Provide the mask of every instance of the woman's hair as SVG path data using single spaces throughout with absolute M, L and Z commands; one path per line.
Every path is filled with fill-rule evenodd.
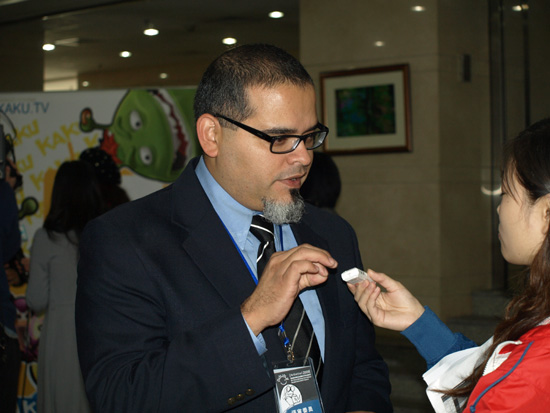
M 71 242 L 76 243 L 87 222 L 104 212 L 104 206 L 93 168 L 89 163 L 79 160 L 63 162 L 56 174 L 52 193 L 50 210 L 44 222 L 44 227 L 47 231 L 50 238 L 54 236 L 53 232 L 65 234 Z M 69 232 L 75 232 L 76 239 L 71 239 Z
M 98 147 L 85 149 L 80 155 L 79 159 L 88 163 L 93 167 L 103 201 L 105 209 L 108 210 L 131 200 L 125 190 L 120 186 L 121 182 L 121 175 L 118 167 L 110 155 L 106 152 Z
M 328 153 L 314 151 L 314 158 L 307 178 L 301 188 L 300 191 L 305 201 L 310 203 L 318 207 L 323 208 L 334 209 L 341 192 L 341 181 L 339 171 L 335 163 Z
M 493 344 L 487 351 L 484 360 L 464 382 L 465 386 L 445 393 L 456 396 L 469 396 L 482 375 L 489 358 L 500 343 L 511 340 L 517 340 L 528 331 L 533 328 L 550 315 L 550 231 L 547 230 L 545 239 L 526 272 L 525 282 L 521 293 L 511 300 L 506 309 L 504 318 L 496 327 Z M 504 152 L 502 175 L 502 186 L 510 196 L 517 196 L 514 190 L 513 183 L 514 176 L 525 190 L 531 206 L 540 198 L 550 194 L 550 118 L 535 123 L 506 144 Z

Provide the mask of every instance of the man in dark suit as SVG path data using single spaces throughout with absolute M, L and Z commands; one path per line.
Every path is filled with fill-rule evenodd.
M 328 131 L 317 119 L 313 81 L 299 62 L 281 49 L 266 45 L 246 45 L 225 52 L 209 66 L 196 92 L 195 107 L 197 135 L 205 155 L 191 161 L 177 181 L 167 188 L 113 210 L 89 224 L 81 239 L 76 311 L 77 335 L 80 361 L 91 405 L 96 412 L 276 412 L 273 365 L 288 357 L 278 332 L 295 301 L 300 300 L 311 322 L 323 362 L 321 394 L 326 413 L 363 411 L 392 412 L 387 367 L 374 348 L 374 328 L 356 305 L 340 275 L 349 268 L 362 266 L 354 231 L 342 218 L 304 203 L 298 193 L 312 163 L 313 149 L 321 145 Z M 261 213 L 274 224 L 276 250 L 262 272 L 257 275 L 256 252 L 260 243 L 249 230 L 253 216 Z

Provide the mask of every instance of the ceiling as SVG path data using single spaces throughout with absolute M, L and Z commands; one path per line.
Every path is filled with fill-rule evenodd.
M 221 43 L 222 38 L 229 36 L 236 38 L 239 44 L 261 42 L 275 44 L 298 56 L 299 49 L 299 0 L 0 0 L 0 28 L 9 32 L 9 44 L 2 54 L 15 57 L 21 53 L 34 53 L 42 41 L 55 44 L 57 49 L 45 53 L 44 70 L 46 81 L 73 77 L 85 73 L 120 71 L 142 68 L 191 64 L 195 61 L 210 61 L 228 47 Z M 148 23 L 153 24 L 160 32 L 157 36 L 149 37 L 142 33 Z M 270 19 L 267 14 L 275 9 L 286 13 L 282 19 Z M 39 36 L 39 42 L 18 43 L 26 36 Z M 126 59 L 119 57 L 119 52 L 129 50 L 133 55 Z

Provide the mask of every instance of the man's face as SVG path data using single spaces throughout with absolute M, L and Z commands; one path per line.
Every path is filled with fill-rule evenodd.
M 262 211 L 265 200 L 281 204 L 287 204 L 292 202 L 291 190 L 300 188 L 308 173 L 313 157 L 312 151 L 307 151 L 302 141 L 293 152 L 285 154 L 274 154 L 270 152 L 270 143 L 255 136 L 240 128 L 235 129 L 222 128 L 222 135 L 219 140 L 219 153 L 214 161 L 215 167 L 214 176 L 229 194 L 241 204 L 253 210 Z M 241 122 L 272 136 L 286 134 L 300 135 L 313 131 L 317 122 L 315 103 L 315 93 L 312 86 L 279 85 L 273 88 L 254 87 L 248 90 L 248 98 L 254 114 Z
M 526 190 L 518 181 L 517 176 L 514 174 L 507 190 L 503 192 L 501 202 L 497 209 L 499 217 L 499 237 L 501 244 L 501 251 L 504 258 L 510 263 L 520 265 L 530 265 L 545 239 L 548 228 L 548 223 L 546 219 L 547 197 L 539 198 L 533 205 L 530 201 Z

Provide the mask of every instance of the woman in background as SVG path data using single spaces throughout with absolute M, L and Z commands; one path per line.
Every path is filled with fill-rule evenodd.
M 330 155 L 324 152 L 313 151 L 313 160 L 307 178 L 300 189 L 300 192 L 306 202 L 310 203 L 318 207 L 335 213 L 335 208 L 341 192 L 341 180 L 338 168 L 336 164 Z
M 57 172 L 54 183 L 50 209 L 43 226 L 35 234 L 31 251 L 30 272 L 26 299 L 28 306 L 37 313 L 46 313 L 40 337 L 38 361 L 38 412 L 43 413 L 70 412 L 90 412 L 79 365 L 76 344 L 74 309 L 76 291 L 77 269 L 77 254 L 79 237 L 86 223 L 102 213 L 104 209 L 102 200 L 92 166 L 80 160 L 64 162 Z
M 121 174 L 119 169 L 112 157 L 103 150 L 97 147 L 84 149 L 80 154 L 79 159 L 88 163 L 93 166 L 95 174 L 106 210 L 109 210 L 117 206 L 130 201 L 129 197 L 125 190 L 121 187 Z

